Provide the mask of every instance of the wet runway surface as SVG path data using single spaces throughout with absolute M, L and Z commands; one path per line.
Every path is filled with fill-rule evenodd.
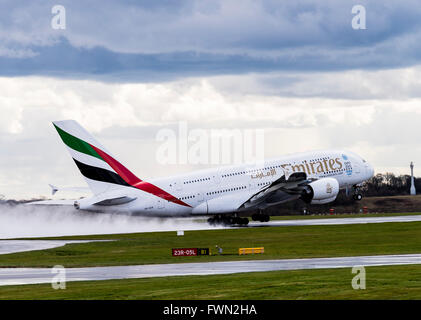
M 172 217 L 162 218 L 123 214 L 92 213 L 80 212 L 73 208 L 36 208 L 19 205 L 14 206 L 0 206 L 0 239 L 35 238 L 81 235 L 135 233 L 187 230 L 208 230 L 232 228 L 228 226 L 220 225 L 212 226 L 207 223 L 208 217 L 199 216 L 189 217 Z M 421 215 L 394 216 L 384 217 L 374 217 L 342 218 L 338 215 L 333 217 L 310 217 L 315 219 L 301 219 L 295 218 L 291 220 L 273 220 L 267 223 L 255 222 L 250 222 L 249 227 L 271 226 L 278 227 L 289 226 L 351 224 L 370 223 L 403 222 L 421 221 Z
M 277 226 L 298 226 L 321 225 L 335 225 L 358 224 L 378 223 L 397 222 L 417 222 L 421 221 L 421 215 L 410 215 L 406 216 L 400 216 L 378 217 L 369 217 L 347 218 L 339 218 L 309 219 L 283 220 L 273 220 L 269 222 L 250 222 L 249 227 Z
M 287 270 L 312 269 L 341 268 L 351 268 L 355 266 L 373 266 L 396 265 L 421 264 L 421 254 L 409 254 L 407 255 L 389 255 L 323 258 L 299 259 L 269 260 L 238 261 L 220 262 L 194 263 L 166 264 L 127 266 L 80 268 L 71 268 L 65 269 L 66 281 L 106 280 L 117 279 L 143 278 L 173 276 L 231 274 L 236 273 Z M 50 268 L 2 268 L 0 271 L 0 285 L 16 285 L 42 283 L 51 283 L 56 274 Z
M 407 216 L 377 217 L 345 218 L 335 218 L 313 219 L 278 220 L 273 220 L 269 222 L 250 222 L 248 227 L 277 227 L 300 226 L 333 225 L 360 224 L 398 222 L 414 222 L 421 221 L 421 215 L 411 215 Z M 79 240 L 75 241 L 67 240 L 0 240 L 0 255 L 4 254 L 27 251 L 48 249 L 63 246 L 68 243 L 79 243 L 88 242 L 90 241 Z M 217 226 L 213 227 L 207 224 L 206 220 L 202 218 L 202 222 L 195 222 L 197 227 L 191 226 L 192 218 L 185 218 L 188 228 L 182 228 L 182 218 L 177 219 L 178 226 L 170 231 L 183 230 L 193 230 L 226 229 L 237 228 L 239 227 Z M 161 229 L 159 228 L 152 230 L 136 230 L 136 232 L 146 232 L 169 231 L 166 226 Z M 132 232 L 135 230 L 131 230 L 128 232 Z
M 54 248 L 66 245 L 67 244 L 78 243 L 93 242 L 88 240 L 84 241 L 85 240 L 0 240 L 0 255 L 5 254 L 21 252 L 37 250 L 42 250 Z

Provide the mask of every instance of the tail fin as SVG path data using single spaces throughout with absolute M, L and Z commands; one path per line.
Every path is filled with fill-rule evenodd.
M 49 184 L 49 185 L 52 190 L 51 189 L 52 195 L 55 195 L 59 189 L 57 189 L 59 188 L 51 184 Z
M 72 120 L 65 120 L 63 121 L 54 121 L 53 123 L 57 131 L 64 143 L 67 147 L 72 157 L 80 171 L 86 180 L 92 192 L 96 195 L 118 188 L 127 187 L 133 187 L 143 181 L 138 178 L 125 167 L 111 156 L 109 152 L 76 121 Z

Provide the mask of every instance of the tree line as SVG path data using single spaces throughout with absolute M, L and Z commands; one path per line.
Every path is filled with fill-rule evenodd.
M 399 175 L 397 176 L 392 173 L 387 173 L 383 174 L 379 173 L 374 176 L 370 179 L 366 181 L 363 185 L 361 189 L 364 196 L 368 197 L 375 196 L 384 196 L 407 195 L 410 193 L 411 181 L 411 175 Z M 421 178 L 414 177 L 414 182 L 417 192 L 421 193 Z
M 278 215 L 303 214 L 304 210 L 309 214 L 312 213 L 328 213 L 330 208 L 335 207 L 336 212 L 342 211 L 351 212 L 359 212 L 361 204 L 361 202 L 353 199 L 352 196 L 348 196 L 345 190 L 340 190 L 339 194 L 334 202 L 323 205 L 315 205 L 307 204 L 300 200 L 286 203 L 268 208 L 264 211 L 271 215 Z M 377 197 L 405 195 L 409 195 L 411 183 L 411 179 L 410 175 L 399 175 L 397 176 L 392 173 L 379 174 L 379 173 L 364 183 L 361 188 L 363 197 Z M 414 180 L 417 193 L 421 194 L 421 178 L 414 178 Z

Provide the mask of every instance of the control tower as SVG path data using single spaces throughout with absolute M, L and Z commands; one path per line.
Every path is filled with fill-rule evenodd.
M 416 195 L 416 191 L 414 182 L 414 178 L 413 171 L 414 165 L 412 161 L 410 165 L 411 171 L 411 181 L 410 194 L 412 195 Z

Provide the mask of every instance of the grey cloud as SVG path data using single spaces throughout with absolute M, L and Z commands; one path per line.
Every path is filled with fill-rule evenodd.
M 420 62 L 421 42 L 420 21 L 421 8 L 415 0 L 374 2 L 360 1 L 367 8 L 367 30 L 357 30 L 351 28 L 353 1 L 261 1 L 219 1 L 193 1 L 125 2 L 103 1 L 78 2 L 66 0 L 62 2 L 67 11 L 67 29 L 62 31 L 52 30 L 50 26 L 52 1 L 40 1 L 26 2 L 5 1 L 0 8 L 0 35 L 3 45 L 0 55 L 1 74 L 9 76 L 38 74 L 65 77 L 92 77 L 108 81 L 159 81 L 181 77 L 220 74 L 238 74 L 250 72 L 267 72 L 276 70 L 323 71 L 354 69 L 378 69 L 411 66 Z M 26 59 L 12 59 L 13 53 L 17 56 L 27 53 Z

